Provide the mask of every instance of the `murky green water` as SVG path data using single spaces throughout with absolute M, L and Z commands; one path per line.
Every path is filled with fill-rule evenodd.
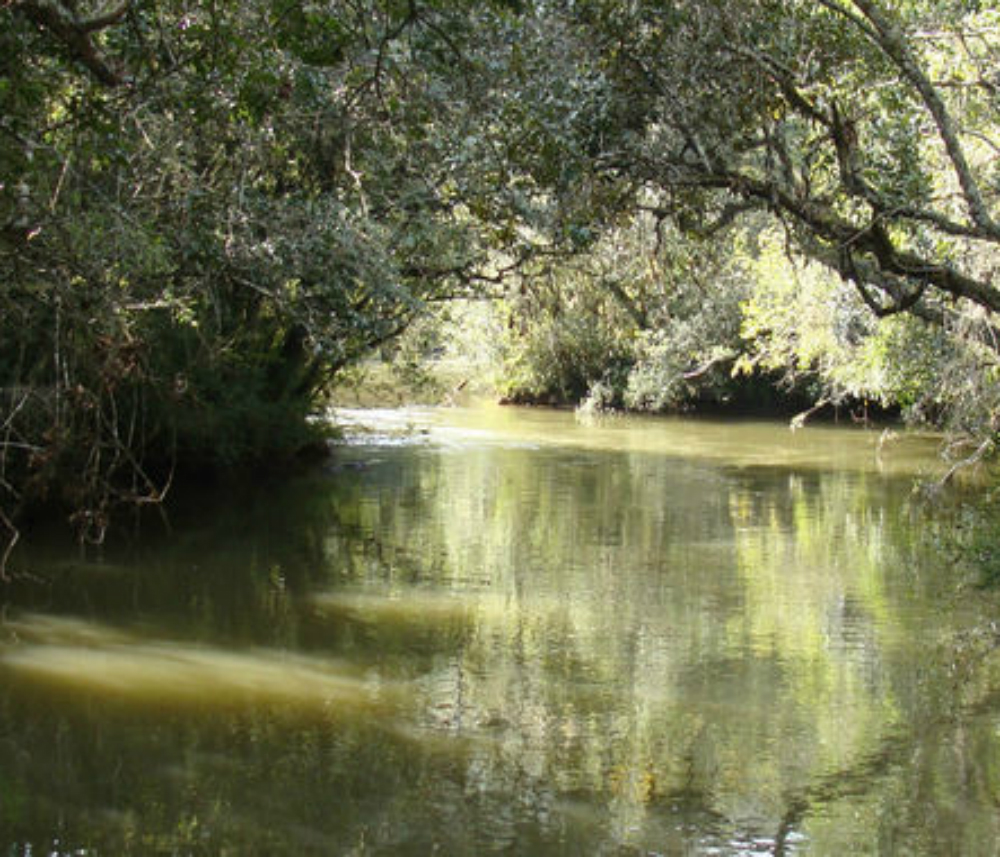
M 6 589 L 0 641 L 0 855 L 140 855 L 458 854 L 995 854 L 1000 846 L 1000 694 L 996 670 L 962 657 L 994 609 L 985 595 L 961 589 L 947 565 L 921 557 L 912 480 L 937 467 L 933 441 L 821 426 L 792 434 L 781 424 L 625 419 L 584 426 L 565 413 L 486 409 L 343 413 L 351 441 L 324 471 L 283 484 L 190 499 L 167 533 L 149 523 L 140 541 L 86 559 L 35 543 L 20 556 L 39 576 Z

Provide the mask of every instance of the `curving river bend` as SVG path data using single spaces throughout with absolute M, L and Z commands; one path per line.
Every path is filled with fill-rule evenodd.
M 940 471 L 935 439 L 821 425 L 792 433 L 785 424 L 637 418 L 581 423 L 571 413 L 488 408 L 339 412 L 346 440 L 325 468 L 297 479 L 189 497 L 168 532 L 149 524 L 140 539 L 86 558 L 38 540 L 21 557 L 35 575 L 5 589 L 0 639 L 0 855 L 599 854 L 995 854 L 1000 842 L 1000 675 L 962 660 L 962 647 L 988 626 L 996 600 L 968 589 L 920 536 L 924 521 L 914 481 Z

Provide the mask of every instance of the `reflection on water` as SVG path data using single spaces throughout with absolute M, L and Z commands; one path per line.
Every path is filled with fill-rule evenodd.
M 142 854 L 554 853 L 697 854 L 993 853 L 1000 838 L 1000 706 L 991 672 L 956 669 L 955 634 L 984 625 L 991 605 L 960 591 L 947 568 L 919 556 L 911 479 L 935 467 L 933 440 L 826 427 L 793 433 L 778 425 L 623 419 L 582 426 L 570 414 L 509 410 L 345 413 L 349 442 L 323 471 L 294 483 L 193 501 L 177 514 L 172 535 L 151 534 L 137 547 L 109 550 L 98 565 L 37 544 L 25 556 L 42 577 L 9 590 L 0 648 L 0 833 L 7 853 Z
M 161 641 L 145 640 L 114 629 L 73 619 L 29 616 L 6 627 L 19 642 L 0 650 L 0 668 L 43 682 L 81 688 L 107 699 L 122 697 L 159 704 L 204 703 L 215 706 L 253 701 L 266 701 L 287 706 L 361 707 L 372 710 L 399 694 L 399 689 L 364 678 L 360 669 L 328 660 L 267 651 L 240 652 Z

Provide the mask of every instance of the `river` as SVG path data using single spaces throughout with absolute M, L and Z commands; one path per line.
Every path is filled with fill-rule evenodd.
M 926 512 L 913 486 L 940 471 L 935 438 L 824 425 L 793 432 L 781 423 L 619 417 L 584 423 L 569 412 L 480 407 L 338 412 L 347 434 L 330 463 L 294 478 L 194 494 L 163 525 L 147 520 L 140 536 L 83 556 L 56 540 L 30 539 L 17 560 L 33 574 L 5 588 L 0 639 L 0 855 L 607 854 L 622 855 L 907 854 L 996 854 L 1000 841 L 1000 671 L 981 652 L 996 600 L 969 587 L 926 539 Z

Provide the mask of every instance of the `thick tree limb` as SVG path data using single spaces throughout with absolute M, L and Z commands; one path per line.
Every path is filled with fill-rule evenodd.
M 94 32 L 112 25 L 118 22 L 125 16 L 128 11 L 130 4 L 129 0 L 125 1 L 119 7 L 110 9 L 88 20 L 80 22 L 79 27 L 86 32 Z
M 78 61 L 102 84 L 109 87 L 116 87 L 124 83 L 124 77 L 101 53 L 92 41 L 91 35 L 116 23 L 123 18 L 129 7 L 129 2 L 124 2 L 121 6 L 99 14 L 87 20 L 81 20 L 61 3 L 38 0 L 20 0 L 13 5 L 14 10 L 20 12 L 34 24 L 57 39 L 74 59 Z
M 833 404 L 829 398 L 823 398 L 808 409 L 795 415 L 790 422 L 789 427 L 792 431 L 796 431 L 804 427 L 808 419 L 827 406 Z
M 732 362 L 737 358 L 738 353 L 728 351 L 713 357 L 705 363 L 683 373 L 682 378 L 686 381 L 691 381 L 696 380 L 704 376 L 718 366 Z
M 896 65 L 902 74 L 916 90 L 933 118 L 964 195 L 972 219 L 982 231 L 995 240 L 1000 240 L 1000 227 L 992 218 L 964 152 L 955 123 L 941 96 L 921 67 L 906 43 L 904 36 L 890 19 L 884 15 L 872 0 L 850 0 L 871 23 L 874 30 L 873 37 L 880 48 Z
M 974 278 L 943 262 L 932 262 L 893 243 L 879 220 L 860 227 L 835 211 L 832 206 L 813 199 L 805 200 L 798 198 L 776 182 L 757 178 L 735 170 L 719 170 L 698 175 L 690 173 L 690 164 L 684 164 L 693 185 L 727 191 L 744 199 L 751 199 L 779 214 L 788 215 L 836 252 L 849 249 L 855 268 L 847 271 L 834 264 L 841 272 L 854 279 L 855 274 L 863 271 L 866 282 L 892 294 L 893 285 L 888 278 L 897 277 L 918 287 L 932 286 L 955 297 L 967 299 L 995 312 L 1000 312 L 1000 292 L 988 281 Z M 861 256 L 867 257 L 872 264 L 863 269 L 856 264 Z M 819 260 L 827 264 L 832 261 L 829 255 Z
M 938 211 L 884 200 L 863 177 L 859 167 L 858 136 L 853 124 L 835 102 L 822 107 L 814 103 L 799 88 L 794 71 L 761 51 L 738 46 L 734 52 L 749 59 L 765 71 L 778 86 L 791 108 L 820 127 L 823 140 L 832 143 L 837 156 L 838 168 L 844 188 L 849 194 L 865 201 L 882 217 L 908 219 L 929 225 L 951 236 L 979 240 L 999 240 L 1000 236 L 985 232 L 979 220 L 968 223 L 961 223 Z M 779 138 L 769 133 L 764 142 L 775 154 L 781 163 L 789 184 L 801 192 L 802 183 L 789 168 L 790 159 Z M 874 40 L 879 34 L 855 16 L 847 15 L 850 20 L 860 27 Z M 831 0 L 822 4 L 846 14 L 844 9 Z
M 980 444 L 972 454 L 954 463 L 949 469 L 933 486 L 934 490 L 939 491 L 952 481 L 959 471 L 972 467 L 980 463 L 994 448 L 994 441 L 992 437 L 989 437 Z

